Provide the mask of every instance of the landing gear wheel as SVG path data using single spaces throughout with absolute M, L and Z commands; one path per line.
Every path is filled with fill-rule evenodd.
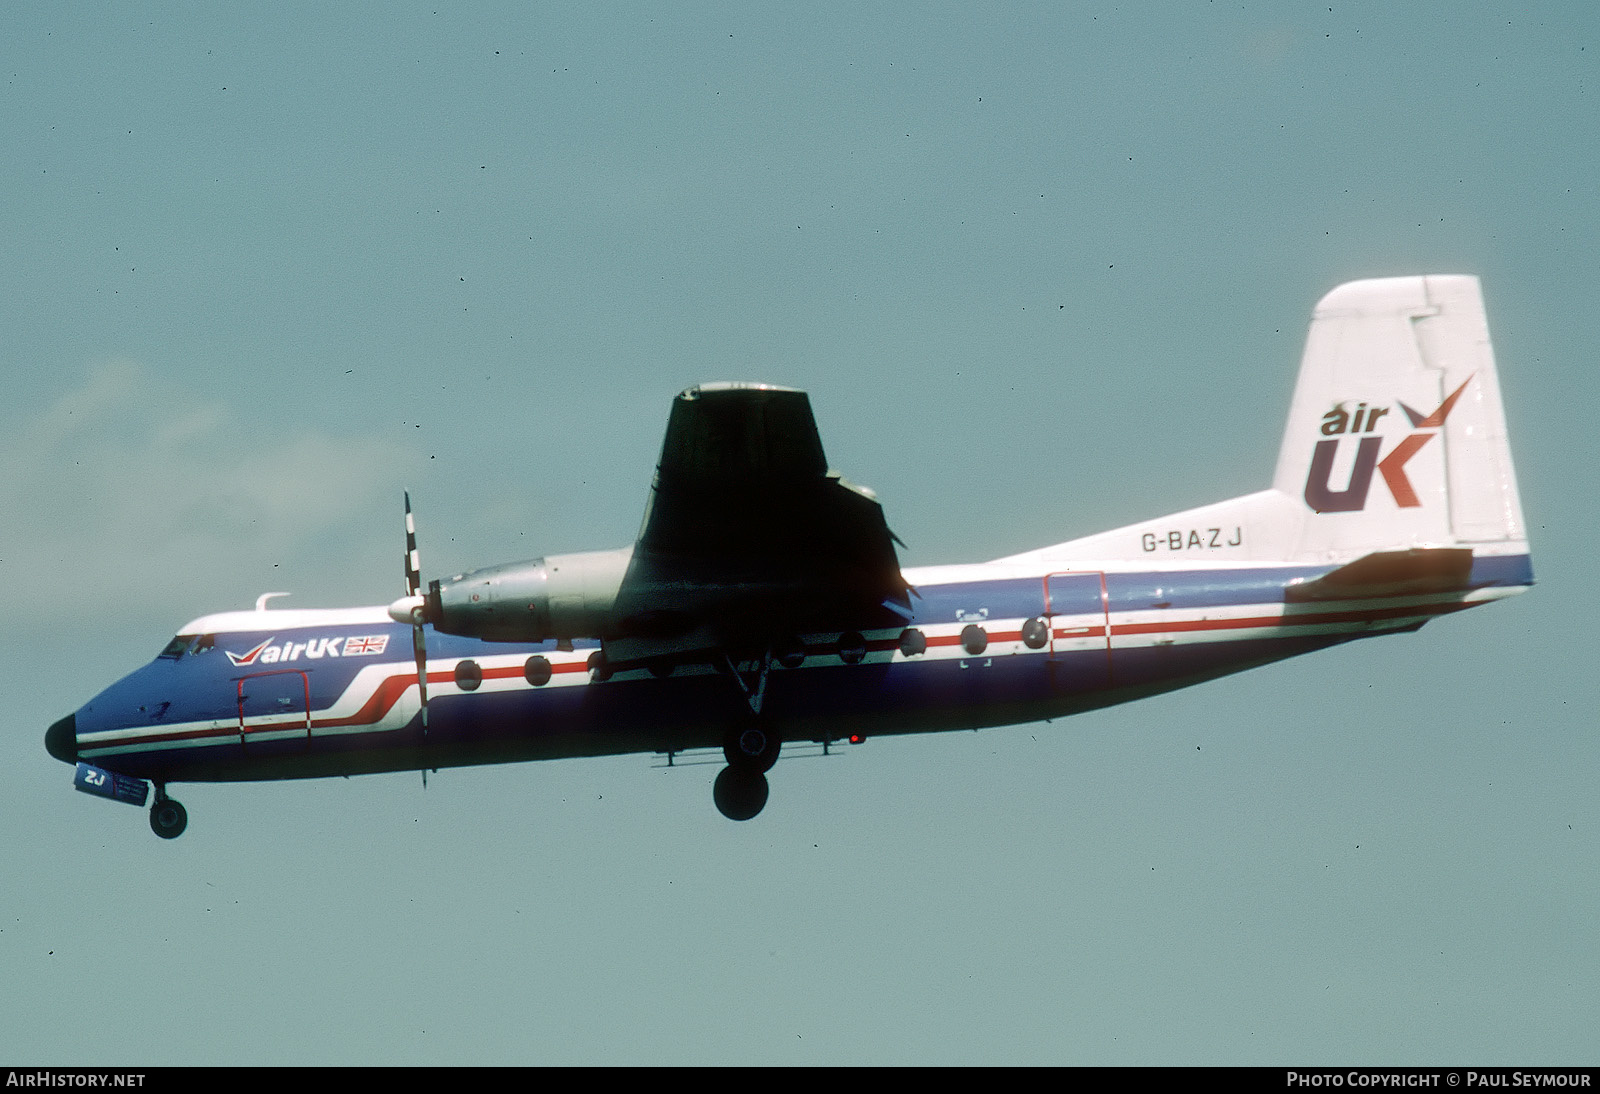
M 153 832 L 163 839 L 175 839 L 185 831 L 187 823 L 187 814 L 185 808 L 177 800 L 161 797 L 156 800 L 150 811 L 150 825 Z
M 721 813 L 730 820 L 739 821 L 749 820 L 759 814 L 768 800 L 769 788 L 765 775 L 758 771 L 748 771 L 730 766 L 722 771 L 715 780 L 713 795 L 716 806 Z
M 758 775 L 770 770 L 778 760 L 782 741 L 769 725 L 753 718 L 736 722 L 728 731 L 724 740 L 724 755 L 731 768 Z

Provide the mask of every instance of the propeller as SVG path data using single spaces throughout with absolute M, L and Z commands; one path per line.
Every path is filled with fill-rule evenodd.
M 427 680 L 427 658 L 423 622 L 425 601 L 422 592 L 422 579 L 419 554 L 416 542 L 415 526 L 408 490 L 404 496 L 406 537 L 406 552 L 404 561 L 406 596 L 392 603 L 387 610 L 392 619 L 411 624 L 423 730 L 426 734 L 428 723 Z

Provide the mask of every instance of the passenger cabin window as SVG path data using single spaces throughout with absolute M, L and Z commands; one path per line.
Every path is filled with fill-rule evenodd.
M 174 637 L 164 650 L 159 654 L 159 658 L 174 660 L 180 659 L 187 651 L 195 639 L 195 635 L 179 635 Z

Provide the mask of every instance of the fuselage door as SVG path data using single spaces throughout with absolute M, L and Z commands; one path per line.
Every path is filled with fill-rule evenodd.
M 1048 574 L 1045 580 L 1045 599 L 1055 686 L 1061 691 L 1074 692 L 1109 687 L 1111 674 L 1110 632 L 1105 575 L 1094 570 Z
M 278 670 L 242 677 L 237 680 L 237 698 L 241 743 L 247 746 L 253 741 L 294 739 L 302 742 L 309 740 L 311 727 L 308 677 L 306 672 L 298 670 Z

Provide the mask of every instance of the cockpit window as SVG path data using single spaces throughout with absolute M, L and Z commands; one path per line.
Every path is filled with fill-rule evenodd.
M 209 652 L 214 648 L 215 640 L 215 634 L 202 634 L 196 641 L 193 647 L 190 651 L 191 655 L 197 656 Z
M 195 635 L 179 635 L 174 637 L 164 650 L 159 654 L 159 658 L 177 661 L 188 651 L 190 646 L 195 640 Z

